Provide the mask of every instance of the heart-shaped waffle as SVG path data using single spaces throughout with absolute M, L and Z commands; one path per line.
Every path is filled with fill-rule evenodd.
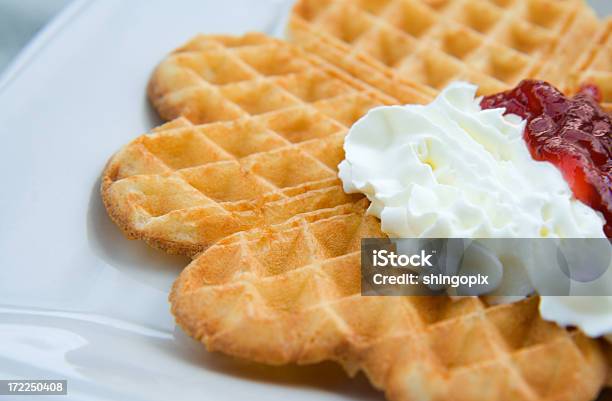
M 286 43 L 260 34 L 250 34 L 242 37 L 214 36 L 199 36 L 164 60 L 156 70 L 149 88 L 150 95 L 161 115 L 167 118 L 182 117 L 134 140 L 112 158 L 103 173 L 102 196 L 109 214 L 130 238 L 145 239 L 149 244 L 172 253 L 195 254 L 223 237 L 239 231 L 282 222 L 300 213 L 316 214 L 320 211 L 356 201 L 361 196 L 344 194 L 337 176 L 337 165 L 343 158 L 342 143 L 350 125 L 374 106 L 398 102 L 394 99 Z M 429 99 L 429 95 L 406 89 L 403 96 L 421 102 Z

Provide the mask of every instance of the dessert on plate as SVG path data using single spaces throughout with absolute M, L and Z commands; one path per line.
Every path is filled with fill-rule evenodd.
M 287 28 L 293 45 L 258 33 L 241 36 L 199 35 L 167 57 L 155 70 L 147 90 L 154 106 L 167 123 L 132 141 L 111 158 L 103 174 L 101 193 L 108 213 L 129 238 L 142 239 L 154 247 L 194 257 L 174 284 L 169 300 L 179 326 L 210 349 L 268 364 L 339 362 L 351 376 L 361 370 L 391 400 L 593 400 L 609 375 L 605 341 L 594 338 L 612 332 L 608 297 L 578 305 L 551 297 L 539 298 L 535 287 L 514 303 L 495 302 L 489 297 L 365 297 L 360 292 L 360 239 L 393 236 L 590 237 L 605 238 L 610 229 L 612 146 L 610 118 L 596 102 L 610 103 L 610 21 L 601 23 L 582 1 L 516 0 L 497 1 L 299 0 Z

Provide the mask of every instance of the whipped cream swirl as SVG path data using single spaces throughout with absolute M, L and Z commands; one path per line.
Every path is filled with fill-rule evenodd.
M 533 160 L 522 137 L 526 122 L 516 115 L 504 115 L 504 109 L 482 110 L 476 97 L 477 86 L 462 82 L 451 83 L 431 104 L 381 107 L 372 110 L 352 127 L 344 142 L 345 158 L 338 167 L 345 192 L 365 194 L 371 202 L 368 213 L 380 218 L 383 230 L 391 237 L 474 238 L 605 238 L 603 218 L 595 211 L 574 198 L 571 190 L 559 171 L 551 163 Z M 543 297 L 540 307 L 543 317 L 565 325 L 578 325 L 589 335 L 597 336 L 612 332 L 612 297 L 549 297 Z M 502 288 L 525 288 L 525 294 L 537 291 L 537 286 L 555 278 L 542 276 L 538 266 L 526 258 L 516 266 L 503 266 L 504 272 L 497 289 L 492 289 L 491 294 Z M 597 285 L 609 286 L 612 295 L 612 270 Z M 588 287 L 581 289 L 577 295 L 588 295 Z M 491 270 L 483 264 L 483 271 Z

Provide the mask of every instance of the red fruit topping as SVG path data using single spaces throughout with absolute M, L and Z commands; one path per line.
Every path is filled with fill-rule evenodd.
M 594 85 L 586 85 L 572 98 L 567 98 L 558 90 L 544 81 L 524 80 L 514 89 L 494 95 L 484 97 L 480 103 L 483 109 L 506 108 L 506 112 L 518 115 L 527 121 L 524 137 L 532 156 L 536 160 L 551 162 L 560 170 L 571 188 L 576 198 L 603 214 L 606 221 L 604 229 L 608 238 L 612 237 L 612 118 L 596 103 L 601 96 L 599 89 Z
M 596 85 L 592 84 L 584 84 L 580 86 L 578 93 L 579 93 L 591 96 L 597 103 L 601 102 L 603 98 L 602 95 L 600 88 Z

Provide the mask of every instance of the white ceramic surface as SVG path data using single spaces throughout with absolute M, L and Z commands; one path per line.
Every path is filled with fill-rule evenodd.
M 69 396 L 45 397 L 60 400 L 233 400 L 237 399 L 296 400 L 382 400 L 362 376 L 350 381 L 336 365 L 272 368 L 251 364 L 209 353 L 174 327 L 167 300 L 168 288 L 187 260 L 153 251 L 140 242 L 126 241 L 107 217 L 98 195 L 99 175 L 108 157 L 126 142 L 160 123 L 145 99 L 145 86 L 152 68 L 169 51 L 197 32 L 242 33 L 249 30 L 277 32 L 289 2 L 282 0 L 197 0 L 187 1 L 101 0 L 74 2 L 26 48 L 0 80 L 0 379 L 68 379 Z

